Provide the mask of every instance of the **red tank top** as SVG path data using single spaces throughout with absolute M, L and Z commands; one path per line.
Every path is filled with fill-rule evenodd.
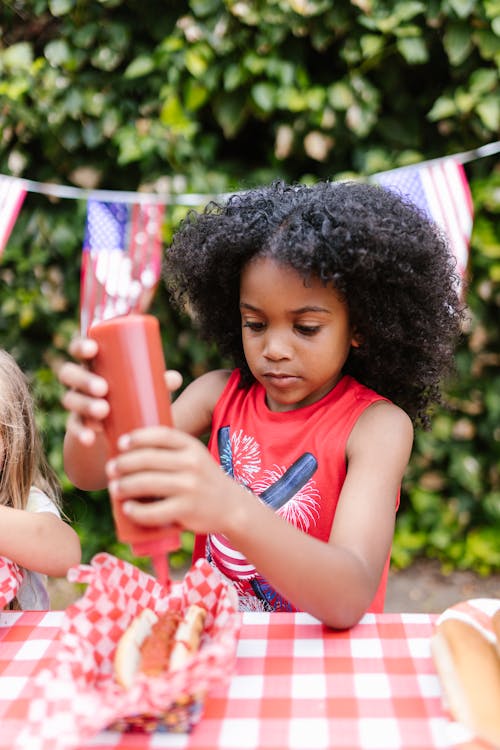
M 328 541 L 340 493 L 346 474 L 346 443 L 356 420 L 367 407 L 382 397 L 349 376 L 344 376 L 330 392 L 314 404 L 285 412 L 272 412 L 266 405 L 264 388 L 256 382 L 249 389 L 239 388 L 240 370 L 234 370 L 214 410 L 209 449 L 226 473 L 258 495 L 281 516 L 303 531 L 323 541 Z M 285 600 L 262 578 L 251 564 L 221 534 L 196 537 L 193 559 L 204 556 L 235 584 L 242 609 L 273 611 L 278 610 L 295 611 L 293 604 Z M 389 562 L 388 558 L 377 593 L 368 611 L 383 611 Z

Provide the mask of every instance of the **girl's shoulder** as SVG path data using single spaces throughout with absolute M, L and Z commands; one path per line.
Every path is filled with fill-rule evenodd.
M 172 409 L 174 418 L 174 422 L 177 427 L 193 435 L 198 436 L 202 435 L 210 428 L 213 411 L 231 376 L 231 370 L 214 370 L 203 374 L 190 383 L 174 402 Z
M 212 411 L 214 407 L 228 383 L 234 376 L 234 371 L 220 369 L 207 372 L 197 378 L 186 388 L 186 392 L 189 391 L 191 398 L 197 397 Z
M 408 447 L 413 444 L 413 424 L 408 414 L 402 409 L 391 401 L 384 399 L 380 399 L 372 402 L 358 417 L 353 427 L 349 440 L 350 449 L 368 445 L 372 446 L 376 445 Z

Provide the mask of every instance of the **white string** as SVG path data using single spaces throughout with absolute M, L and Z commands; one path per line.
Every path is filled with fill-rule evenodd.
M 414 164 L 410 164 L 381 172 L 373 173 L 372 177 L 391 172 L 395 172 L 407 169 L 435 164 L 441 161 L 449 159 L 453 159 L 457 162 L 463 164 L 488 156 L 500 153 L 500 141 L 496 141 L 468 151 L 427 160 Z
M 224 197 L 224 195 L 208 194 L 187 194 L 153 193 L 126 191 L 102 190 L 89 190 L 51 183 L 42 183 L 27 179 L 10 177 L 10 179 L 19 179 L 26 191 L 60 198 L 79 199 L 93 199 L 106 202 L 152 204 L 161 204 L 195 206 L 205 203 L 209 200 Z M 0 177 L 7 177 L 5 174 Z
M 187 194 L 157 193 L 105 190 L 90 190 L 52 183 L 42 183 L 27 179 L 0 174 L 0 178 L 5 178 L 18 180 L 26 191 L 55 197 L 73 199 L 93 199 L 108 202 L 197 206 L 205 204 L 211 200 L 224 200 L 234 193 L 216 194 L 199 194 L 195 193 Z M 439 162 L 443 160 L 452 158 L 462 164 L 488 156 L 500 153 L 500 141 L 496 141 L 468 151 L 433 159 L 372 174 L 370 178 L 382 174 Z

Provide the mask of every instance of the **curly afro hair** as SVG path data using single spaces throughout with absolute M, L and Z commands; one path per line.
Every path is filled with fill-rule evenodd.
M 333 286 L 347 302 L 350 320 L 362 345 L 351 350 L 343 371 L 405 409 L 414 422 L 428 427 L 430 406 L 440 401 L 442 379 L 452 371 L 456 344 L 464 311 L 458 295 L 458 280 L 448 244 L 438 228 L 412 204 L 386 188 L 361 182 L 320 182 L 312 186 L 288 185 L 278 180 L 271 185 L 232 195 L 225 205 L 209 204 L 202 213 L 190 212 L 174 236 L 164 262 L 164 277 L 174 303 L 192 314 L 203 338 L 218 345 L 219 351 L 241 369 L 244 386 L 253 381 L 243 354 L 239 305 L 240 274 L 245 265 L 256 255 L 269 257 L 282 264 L 288 264 L 303 276 L 305 284 L 312 275 Z

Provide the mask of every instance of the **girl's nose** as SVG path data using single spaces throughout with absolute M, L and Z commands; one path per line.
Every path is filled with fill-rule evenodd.
M 263 356 L 270 360 L 277 361 L 283 359 L 289 359 L 291 356 L 291 348 L 287 340 L 287 338 L 283 333 L 275 332 L 270 332 L 268 331 L 266 335 L 263 352 Z

